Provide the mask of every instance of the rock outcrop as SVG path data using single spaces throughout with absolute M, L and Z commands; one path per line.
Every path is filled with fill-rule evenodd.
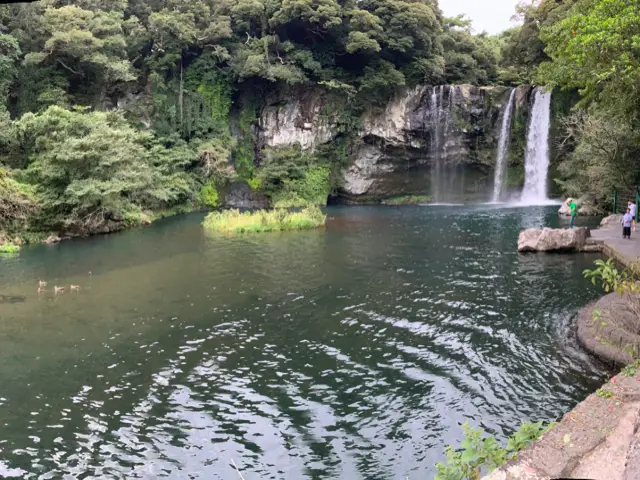
M 436 161 L 441 166 L 438 170 L 443 176 L 435 181 L 462 200 L 485 200 L 492 186 L 501 115 L 510 95 L 510 89 L 505 87 L 479 87 L 468 85 L 442 86 L 419 86 L 399 91 L 383 108 L 371 108 L 363 113 L 359 121 L 361 127 L 350 153 L 349 164 L 343 171 L 343 186 L 338 195 L 348 200 L 356 202 L 382 199 L 391 196 L 413 194 L 434 196 L 432 175 Z M 335 98 L 320 89 L 312 89 L 268 100 L 259 120 L 258 145 L 273 148 L 298 146 L 303 150 L 312 152 L 322 145 L 333 141 L 340 133 L 338 112 L 344 111 L 343 101 Z M 527 86 L 518 87 L 516 98 L 516 118 L 526 119 L 532 88 Z
M 600 228 L 604 228 L 608 229 L 622 226 L 621 225 L 623 214 L 612 214 L 602 219 L 600 224 Z
M 591 200 L 585 197 L 576 200 L 578 215 L 581 216 L 597 216 L 602 214 L 602 210 L 597 207 Z M 558 214 L 562 216 L 570 216 L 571 212 L 570 211 L 568 199 L 563 202 L 563 203 L 559 210 L 558 209 Z
M 328 142 L 333 139 L 337 131 L 337 114 L 329 115 L 325 111 L 331 103 L 331 99 L 321 91 L 307 90 L 309 91 L 295 91 L 283 103 L 282 99 L 273 99 L 274 103 L 265 107 L 262 112 L 259 123 L 260 129 L 260 144 L 272 147 L 278 147 L 298 145 L 304 150 L 314 150 L 317 146 Z
M 640 351 L 640 300 L 625 294 L 611 293 L 582 309 L 579 313 L 576 321 L 578 340 L 587 350 L 601 359 L 619 366 L 624 366 L 634 361 Z
M 43 242 L 46 244 L 53 244 L 60 243 L 62 240 L 59 236 L 55 235 L 51 235 Z
M 582 251 L 587 244 L 587 240 L 590 236 L 590 229 L 583 227 L 579 227 L 572 229 L 553 229 L 549 228 L 539 229 L 528 229 L 520 232 L 518 243 L 518 252 L 559 252 Z
M 231 185 L 225 194 L 224 199 L 224 206 L 228 208 L 247 209 L 258 209 L 269 208 L 270 203 L 267 197 L 261 192 L 253 190 L 244 182 L 239 182 Z

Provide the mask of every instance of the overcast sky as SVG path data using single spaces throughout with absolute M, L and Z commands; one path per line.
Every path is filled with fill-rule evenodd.
M 515 7 L 519 0 L 439 0 L 440 7 L 446 16 L 455 16 L 459 14 L 463 14 L 472 19 L 475 32 L 480 33 L 485 30 L 490 33 L 496 33 L 517 25 L 509 20 L 515 12 Z

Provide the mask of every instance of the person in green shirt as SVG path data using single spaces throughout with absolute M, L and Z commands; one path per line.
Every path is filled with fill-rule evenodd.
M 570 228 L 573 229 L 574 227 L 575 219 L 577 215 L 577 206 L 575 202 L 571 197 L 568 201 L 569 205 L 570 213 L 571 217 L 570 224 Z

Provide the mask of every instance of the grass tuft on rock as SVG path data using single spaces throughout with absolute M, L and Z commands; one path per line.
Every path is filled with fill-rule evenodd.
M 404 196 L 401 196 L 389 198 L 382 201 L 383 205 L 397 206 L 398 205 L 415 205 L 429 203 L 431 202 L 431 197 L 422 195 L 408 195 Z
M 209 230 L 218 232 L 229 233 L 262 232 L 313 229 L 324 226 L 326 217 L 318 207 L 308 207 L 298 211 L 290 211 L 282 209 L 249 211 L 229 210 L 210 213 L 205 219 L 203 225 Z

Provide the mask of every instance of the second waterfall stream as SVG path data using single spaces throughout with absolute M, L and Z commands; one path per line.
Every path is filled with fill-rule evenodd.
M 516 89 L 512 89 L 508 102 L 504 111 L 501 126 L 494 178 L 494 187 L 492 200 L 494 203 L 499 201 L 500 199 L 504 182 L 504 174 L 510 136 L 511 126 L 511 120 L 513 113 Z

